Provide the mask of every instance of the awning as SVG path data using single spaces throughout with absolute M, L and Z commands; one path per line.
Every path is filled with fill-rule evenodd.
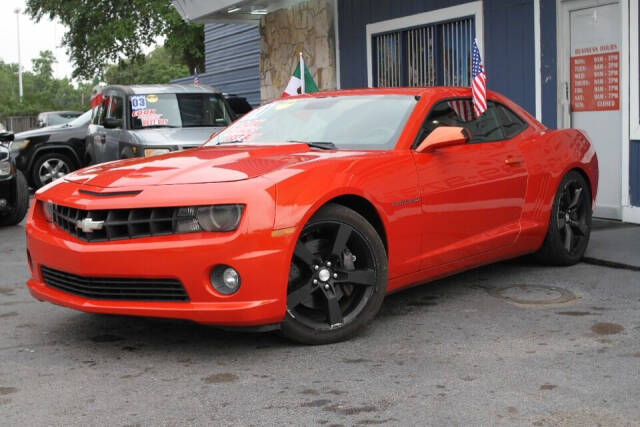
M 172 0 L 172 3 L 184 20 L 188 22 L 199 23 L 213 23 L 217 22 L 230 23 L 258 24 L 261 17 L 276 10 L 289 7 L 302 2 L 303 0 L 219 0 L 214 1 L 208 0 Z

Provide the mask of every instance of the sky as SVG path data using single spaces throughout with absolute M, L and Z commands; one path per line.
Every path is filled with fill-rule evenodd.
M 20 22 L 21 61 L 23 70 L 32 70 L 32 64 L 31 59 L 38 57 L 41 50 L 51 50 L 58 61 L 53 66 L 54 76 L 58 78 L 71 77 L 73 66 L 61 43 L 62 38 L 65 32 L 65 27 L 61 24 L 44 18 L 38 23 L 31 20 L 28 15 L 24 14 L 25 0 L 0 0 L 0 25 L 2 36 L 2 42 L 0 46 L 0 58 L 6 63 L 18 63 L 17 28 L 15 9 L 19 7 L 21 11 L 19 16 Z
M 2 38 L 0 45 L 0 59 L 6 63 L 18 63 L 17 28 L 15 9 L 20 8 L 19 21 L 22 71 L 32 70 L 32 59 L 37 58 L 41 50 L 52 50 L 57 61 L 53 66 L 54 77 L 58 78 L 71 77 L 73 70 L 73 65 L 70 58 L 66 53 L 66 49 L 60 45 L 67 28 L 58 22 L 51 21 L 46 18 L 41 19 L 39 23 L 31 20 L 29 16 L 23 12 L 26 7 L 25 0 L 0 0 L 0 34 Z M 142 48 L 144 53 L 150 52 L 156 45 Z M 156 44 L 162 44 L 165 40 L 161 37 L 156 40 Z

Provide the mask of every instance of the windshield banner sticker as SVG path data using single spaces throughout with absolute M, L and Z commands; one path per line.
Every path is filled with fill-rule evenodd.
M 257 133 L 260 124 L 264 123 L 264 120 L 247 120 L 238 122 L 221 135 L 218 142 L 229 143 L 238 141 L 243 142 L 253 141 L 261 135 Z
M 131 104 L 131 107 L 133 111 L 146 109 L 146 100 L 144 95 L 139 95 L 137 96 L 132 96 L 130 100 Z
M 157 125 L 168 125 L 169 121 L 168 119 L 162 119 L 163 114 L 159 113 L 156 113 L 156 109 L 145 109 L 143 110 L 138 110 L 132 112 L 131 116 L 140 120 L 143 127 Z

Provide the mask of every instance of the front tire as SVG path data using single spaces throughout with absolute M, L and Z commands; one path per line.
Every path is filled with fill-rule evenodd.
M 586 250 L 590 236 L 592 217 L 592 199 L 589 185 L 583 175 L 573 169 L 561 181 L 553 202 L 550 220 L 546 237 L 542 247 L 536 254 L 536 258 L 543 263 L 550 265 L 565 266 L 574 265 L 582 259 Z
M 75 169 L 75 163 L 65 154 L 55 152 L 51 152 L 39 156 L 34 163 L 33 168 L 32 176 L 34 187 L 37 189 L 69 173 Z
M 15 198 L 16 198 L 14 207 L 6 214 L 0 216 L 0 226 L 16 225 L 22 221 L 26 214 L 29 206 L 29 190 L 27 182 L 21 171 L 17 171 L 16 178 Z
M 381 239 L 372 225 L 358 213 L 341 205 L 330 204 L 321 208 L 309 221 L 300 234 L 291 262 L 287 295 L 287 311 L 280 330 L 284 336 L 299 343 L 316 345 L 342 341 L 350 337 L 372 320 L 379 310 L 385 295 L 388 275 L 386 251 Z

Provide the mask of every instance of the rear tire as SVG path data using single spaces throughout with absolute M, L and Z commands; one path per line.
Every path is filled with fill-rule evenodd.
M 546 237 L 542 246 L 535 256 L 540 262 L 550 265 L 565 266 L 574 265 L 582 259 L 586 250 L 590 236 L 592 217 L 592 199 L 589 185 L 583 175 L 573 169 L 561 181 L 556 194 L 554 198 Z
M 281 333 L 286 337 L 299 343 L 316 345 L 342 341 L 350 337 L 371 321 L 380 308 L 385 295 L 388 275 L 386 251 L 380 237 L 372 225 L 358 213 L 341 205 L 330 204 L 321 208 L 309 221 L 301 232 L 291 263 L 287 295 L 287 311 L 281 326 Z
M 26 214 L 29 206 L 29 190 L 27 182 L 21 171 L 17 171 L 16 178 L 16 185 L 15 194 L 16 198 L 14 207 L 6 214 L 0 216 L 0 226 L 16 225 L 22 221 Z

